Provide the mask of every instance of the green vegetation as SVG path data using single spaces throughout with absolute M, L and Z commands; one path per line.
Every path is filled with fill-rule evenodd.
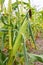
M 0 65 L 34 65 L 33 62 L 38 61 L 42 62 L 43 64 L 43 55 L 39 55 L 31 53 L 29 53 L 29 50 L 32 48 L 36 50 L 37 50 L 36 41 L 35 41 L 37 37 L 36 37 L 38 33 L 39 32 L 41 32 L 39 31 L 43 32 L 43 11 L 38 11 L 40 12 L 36 11 L 36 9 L 31 7 L 30 2 L 30 0 L 29 1 L 28 3 L 21 1 L 15 0 L 17 1 L 12 4 L 12 1 L 10 0 L 8 0 L 8 8 L 3 8 L 4 0 L 0 0 L 0 7 L 1 5 L 0 12 L 0 26 L 1 24 L 0 29 Z M 28 44 L 28 41 L 32 42 Z

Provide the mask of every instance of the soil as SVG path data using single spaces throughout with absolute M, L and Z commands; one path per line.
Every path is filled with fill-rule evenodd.
M 40 54 L 38 55 L 43 54 L 43 38 L 38 38 L 36 41 L 36 45 L 38 48 L 38 50 L 33 50 L 32 53 L 36 54 Z M 35 62 L 34 65 L 43 65 L 43 63 L 39 62 Z

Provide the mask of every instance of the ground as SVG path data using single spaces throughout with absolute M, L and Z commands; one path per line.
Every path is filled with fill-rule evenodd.
M 38 38 L 36 41 L 36 44 L 38 48 L 38 50 L 33 50 L 33 53 L 36 54 L 43 54 L 43 39 L 42 38 Z M 39 62 L 35 62 L 34 65 L 43 65 L 43 63 Z

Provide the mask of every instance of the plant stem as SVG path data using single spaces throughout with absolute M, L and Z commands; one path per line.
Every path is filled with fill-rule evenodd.
M 11 25 L 11 15 L 12 11 L 11 0 L 9 0 L 8 5 L 8 14 L 9 12 L 8 21 L 9 25 Z M 8 30 L 9 38 L 9 49 L 12 49 L 12 41 L 11 30 L 11 26 L 9 26 L 8 28 L 9 32 Z

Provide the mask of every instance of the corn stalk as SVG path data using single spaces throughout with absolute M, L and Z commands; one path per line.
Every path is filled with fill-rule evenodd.
M 12 11 L 11 0 L 9 0 L 8 5 L 8 12 L 9 16 L 8 17 L 8 21 L 9 25 L 8 28 L 9 40 L 9 49 L 12 49 L 12 41 L 11 30 L 11 15 Z
M 3 5 L 5 0 L 0 0 L 0 9 L 1 13 L 3 10 Z

